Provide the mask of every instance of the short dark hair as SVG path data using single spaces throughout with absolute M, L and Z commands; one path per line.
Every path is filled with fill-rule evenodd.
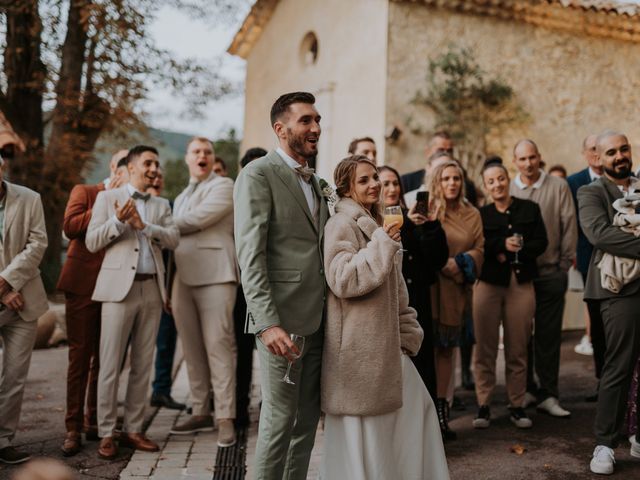
M 370 142 L 374 144 L 375 144 L 375 141 L 370 137 L 367 136 L 363 137 L 357 138 L 351 141 L 348 148 L 348 153 L 353 154 L 355 154 L 356 148 L 357 150 L 357 145 L 362 142 Z
M 315 104 L 316 99 L 313 94 L 306 92 L 292 92 L 280 96 L 274 103 L 271 109 L 270 116 L 272 127 L 288 110 L 290 105 L 296 103 Z
M 216 155 L 214 158 L 214 163 L 220 163 L 224 169 L 225 170 L 227 170 L 227 165 L 225 161 L 222 157 Z
M 128 164 L 127 157 L 128 159 L 128 155 L 123 157 L 117 162 L 116 170 L 117 169 L 127 165 Z
M 548 172 L 549 174 L 554 171 L 559 171 L 565 179 L 567 176 L 567 172 L 566 168 L 562 165 L 560 164 L 556 164 L 549 168 Z
M 260 147 L 254 147 L 247 150 L 241 159 L 240 164 L 242 168 L 246 167 L 250 162 L 256 159 L 266 156 L 268 152 L 264 149 Z
M 147 152 L 151 152 L 155 154 L 155 155 L 159 155 L 158 151 L 155 147 L 144 145 L 137 145 L 130 149 L 126 157 L 125 156 L 127 165 L 144 153 Z

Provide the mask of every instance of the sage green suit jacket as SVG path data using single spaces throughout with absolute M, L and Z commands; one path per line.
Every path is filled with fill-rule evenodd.
M 241 272 L 241 278 L 247 305 L 247 319 L 246 330 L 250 333 L 255 333 L 267 327 L 275 325 L 281 326 L 286 332 L 307 336 L 318 330 L 321 325 L 326 296 L 326 285 L 323 267 L 323 237 L 324 227 L 329 215 L 327 204 L 321 193 L 317 176 L 312 177 L 312 183 L 318 204 L 318 223 L 315 222 L 295 173 L 276 152 L 272 151 L 264 157 L 253 161 L 242 170 L 235 183 L 234 194 L 236 251 Z
M 585 299 L 601 300 L 613 297 L 635 295 L 640 289 L 640 278 L 624 286 L 618 294 L 602 288 L 600 270 L 597 265 L 602 258 L 604 251 L 619 257 L 635 259 L 640 259 L 640 240 L 631 233 L 624 232 L 621 228 L 613 225 L 613 220 L 615 213 L 612 202 L 624 196 L 616 184 L 603 176 L 589 184 L 579 188 L 577 195 L 578 200 L 580 224 L 588 240 L 594 247 L 590 262 L 584 294 Z M 639 180 L 632 179 L 632 183 L 636 190 L 640 188 Z

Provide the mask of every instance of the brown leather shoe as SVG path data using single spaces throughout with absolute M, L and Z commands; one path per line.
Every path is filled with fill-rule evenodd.
M 138 450 L 150 452 L 155 452 L 159 451 L 159 446 L 154 442 L 141 433 L 125 433 L 123 432 L 120 437 L 119 442 L 121 446 L 129 447 Z
M 98 450 L 98 456 L 104 459 L 110 460 L 115 458 L 117 454 L 117 447 L 112 436 L 102 438 L 100 442 Z
M 77 454 L 81 449 L 81 434 L 75 431 L 67 432 L 65 438 L 61 447 L 62 452 L 65 457 L 69 457 Z

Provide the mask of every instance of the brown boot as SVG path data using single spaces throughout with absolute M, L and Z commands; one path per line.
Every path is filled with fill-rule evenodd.
M 65 457 L 75 456 L 81 449 L 81 434 L 75 431 L 71 431 L 66 433 L 65 438 L 61 447 L 62 452 Z
M 98 456 L 104 459 L 110 460 L 115 458 L 117 454 L 117 447 L 114 441 L 113 437 L 109 436 L 101 439 L 98 450 Z

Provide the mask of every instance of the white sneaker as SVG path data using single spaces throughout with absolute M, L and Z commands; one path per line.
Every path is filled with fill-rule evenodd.
M 630 451 L 630 455 L 636 458 L 640 458 L 640 444 L 636 439 L 637 433 L 636 435 L 630 436 L 629 439 L 631 446 Z
M 532 405 L 533 405 L 537 402 L 537 398 L 531 393 L 527 391 L 525 394 L 522 404 L 522 408 L 527 408 Z
M 614 465 L 615 463 L 614 452 L 611 448 L 601 445 L 595 447 L 593 454 L 593 457 L 590 463 L 590 468 L 593 473 L 600 474 L 609 475 L 614 472 Z
M 579 342 L 574 348 L 574 351 L 579 354 L 589 356 L 593 356 L 593 348 L 589 336 L 585 335 L 581 338 L 580 344 Z
M 567 418 L 571 416 L 571 412 L 561 407 L 557 398 L 553 397 L 548 397 L 547 399 L 537 405 L 537 410 L 540 412 L 546 413 L 552 416 L 562 418 Z

